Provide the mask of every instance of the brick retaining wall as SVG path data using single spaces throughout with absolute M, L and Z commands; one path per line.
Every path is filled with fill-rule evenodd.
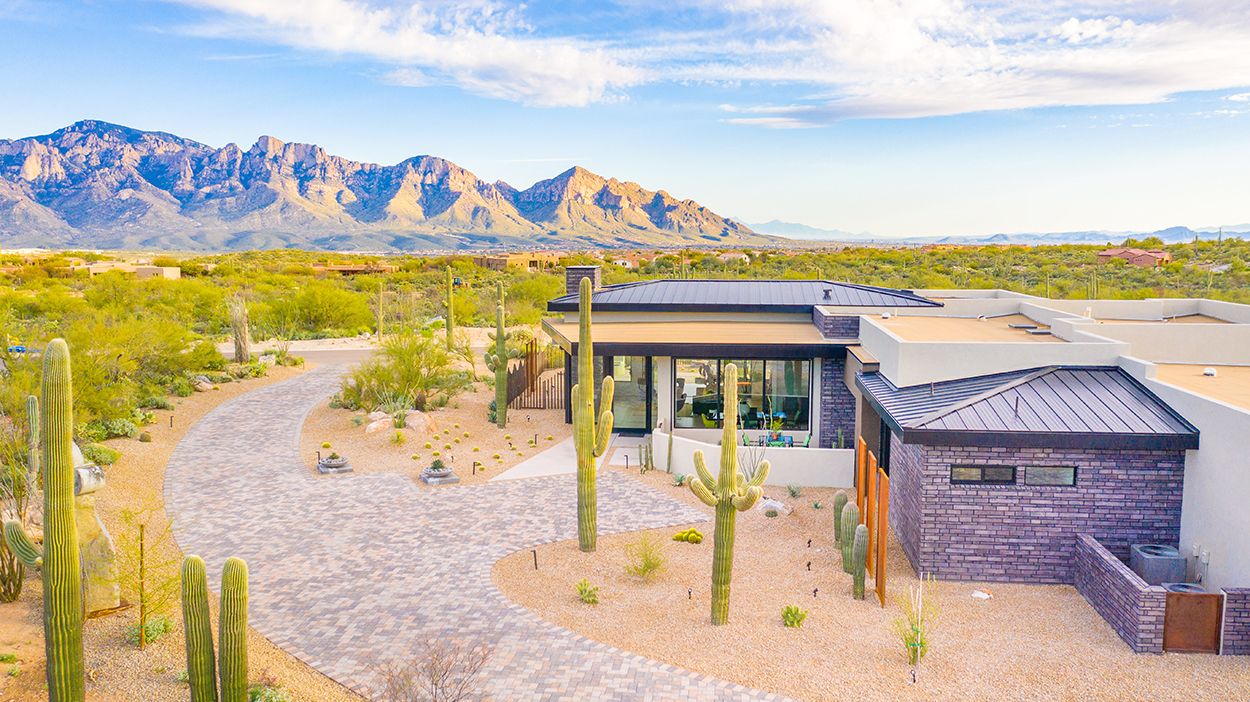
M 1117 557 L 1127 558 L 1131 543 L 1179 543 L 1184 461 L 1182 451 L 1108 450 L 1081 450 L 1038 448 L 1001 448 L 904 445 L 892 437 L 891 461 L 892 499 L 900 506 L 897 518 L 892 508 L 892 524 L 906 524 L 911 533 L 901 538 L 915 568 L 944 579 L 1013 581 L 1036 583 L 1071 583 L 1076 534 L 1089 533 Z M 952 485 L 950 471 L 952 465 L 1008 465 L 1017 467 L 1017 485 Z M 1078 483 L 1074 487 L 1030 486 L 1025 484 L 1029 466 L 1076 466 Z
M 1222 645 L 1221 653 L 1227 655 L 1250 655 L 1250 588 L 1224 588 L 1224 611 Z
M 1076 539 L 1074 573 L 1075 587 L 1126 643 L 1136 652 L 1162 653 L 1166 592 L 1161 586 L 1149 586 L 1123 562 L 1088 534 L 1079 534 Z

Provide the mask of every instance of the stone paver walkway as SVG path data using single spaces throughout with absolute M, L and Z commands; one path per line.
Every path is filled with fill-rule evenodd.
M 545 542 L 576 537 L 574 476 L 551 476 L 421 491 L 404 476 L 383 474 L 312 477 L 297 455 L 300 429 L 307 412 L 336 389 L 339 369 L 323 367 L 291 380 L 262 388 L 223 404 L 192 427 L 172 456 L 166 478 L 166 502 L 182 550 L 205 557 L 215 590 L 223 561 L 231 554 L 246 559 L 251 573 L 251 624 L 272 641 L 343 684 L 365 693 L 374 663 L 417 650 L 431 636 L 492 643 L 495 649 L 483 676 L 487 694 L 495 700 L 723 700 L 779 698 L 637 656 L 585 638 L 543 620 L 507 600 L 491 582 L 491 565 L 508 553 Z M 704 514 L 621 475 L 605 472 L 599 478 L 600 533 L 641 529 L 706 519 Z

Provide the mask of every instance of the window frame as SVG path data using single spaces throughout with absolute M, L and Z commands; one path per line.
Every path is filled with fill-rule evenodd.
M 677 409 L 677 396 L 676 389 L 678 364 L 682 361 L 716 361 L 716 395 L 720 398 L 722 417 L 724 411 L 723 370 L 726 363 L 738 361 L 762 361 L 761 385 L 763 389 L 763 402 L 767 407 L 771 401 L 768 392 L 769 361 L 798 360 L 806 364 L 807 373 L 806 394 L 807 403 L 806 428 L 783 428 L 782 431 L 801 432 L 814 432 L 813 427 L 817 424 L 818 418 L 812 416 L 813 398 L 815 394 L 816 372 L 819 367 L 818 363 L 811 358 L 793 359 L 782 359 L 763 357 L 735 357 L 698 358 L 691 356 L 672 356 L 671 361 L 673 390 L 670 410 L 675 422 Z M 717 429 L 723 428 L 723 419 L 717 422 Z
M 1067 488 L 1076 487 L 1078 483 L 1079 466 L 1075 465 L 1030 465 L 1023 466 L 1025 478 L 1023 485 L 1031 487 L 1044 488 Z M 1066 469 L 1071 471 L 1071 482 L 1065 483 L 1038 483 L 1030 482 L 1030 477 L 1033 473 L 1033 469 Z
M 1017 467 L 1013 465 L 997 464 L 949 464 L 949 480 L 951 485 L 966 486 L 1012 486 L 1019 485 L 1019 472 Z M 1010 480 L 986 480 L 986 469 L 1008 469 L 1012 472 Z M 955 470 L 961 470 L 974 469 L 979 471 L 981 477 L 976 480 L 961 480 L 955 478 Z

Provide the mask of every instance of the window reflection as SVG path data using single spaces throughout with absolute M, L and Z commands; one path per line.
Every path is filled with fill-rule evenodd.
M 674 387 L 674 426 L 678 428 L 718 428 L 722 426 L 720 375 L 724 364 L 732 362 L 739 368 L 738 389 L 738 409 L 740 426 L 745 429 L 760 429 L 777 428 L 781 430 L 806 431 L 810 423 L 810 364 L 809 360 L 709 359 L 676 359 Z

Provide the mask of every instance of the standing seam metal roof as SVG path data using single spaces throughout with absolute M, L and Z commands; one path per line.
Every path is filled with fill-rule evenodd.
M 880 307 L 936 307 L 942 304 L 907 291 L 821 280 L 652 280 L 608 286 L 592 293 L 592 303 L 595 309 L 608 311 L 647 310 L 662 307 L 672 309 L 715 311 L 804 311 L 818 305 Z M 575 311 L 579 302 L 576 293 L 553 299 L 548 305 L 550 311 Z
M 856 382 L 904 432 L 958 432 L 1111 435 L 1190 437 L 1195 448 L 1198 431 L 1165 403 L 1120 368 L 1113 367 L 1052 367 L 962 379 L 898 389 L 879 373 L 859 373 Z

